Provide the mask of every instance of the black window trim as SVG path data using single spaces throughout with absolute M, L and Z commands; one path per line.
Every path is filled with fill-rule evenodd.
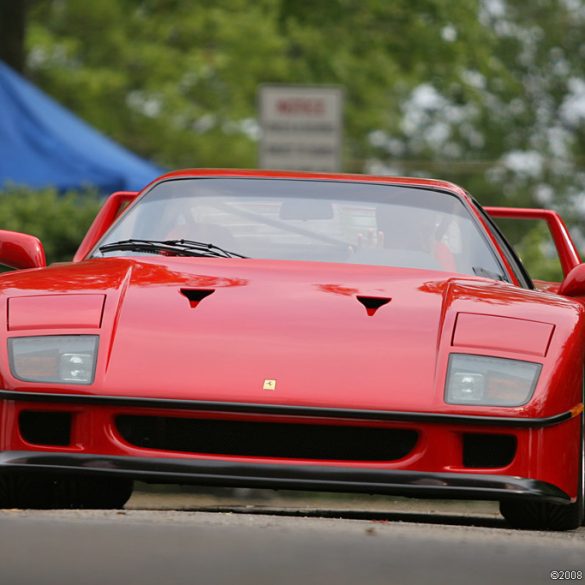
M 533 282 L 526 269 L 513 248 L 504 235 L 499 227 L 495 222 L 483 208 L 476 199 L 470 196 L 472 202 L 475 208 L 485 220 L 491 230 L 492 234 L 497 241 L 520 283 L 523 288 L 535 290 Z

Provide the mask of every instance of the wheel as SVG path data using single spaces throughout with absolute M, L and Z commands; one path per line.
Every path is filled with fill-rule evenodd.
M 583 520 L 582 495 L 577 502 L 569 505 L 553 504 L 548 502 L 507 500 L 500 502 L 500 512 L 512 527 L 523 529 L 564 531 L 578 528 Z
M 51 507 L 52 498 L 53 482 L 51 479 L 25 474 L 9 473 L 3 473 L 0 477 L 0 508 L 25 508 L 46 509 Z
M 132 494 L 133 484 L 131 480 L 120 478 L 81 476 L 60 476 L 48 477 L 24 474 L 8 473 L 0 476 L 0 508 L 25 508 L 40 509 L 63 508 L 109 509 L 122 508 Z
M 578 497 L 575 503 L 566 505 L 535 501 L 507 500 L 500 502 L 500 512 L 512 527 L 523 529 L 563 531 L 576 529 L 585 523 L 585 482 L 584 478 L 585 466 L 585 413 L 581 413 L 581 452 L 579 464 L 579 484 Z

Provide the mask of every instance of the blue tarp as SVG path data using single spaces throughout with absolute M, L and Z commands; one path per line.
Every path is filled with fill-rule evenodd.
M 0 188 L 8 183 L 29 186 L 33 188 L 54 187 L 61 191 L 89 186 L 94 186 L 105 193 L 121 190 L 138 190 L 165 171 L 144 160 L 112 141 L 67 110 L 0 61 Z

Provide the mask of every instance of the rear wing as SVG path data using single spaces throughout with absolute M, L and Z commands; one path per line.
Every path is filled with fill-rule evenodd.
M 104 204 L 96 216 L 80 245 L 73 259 L 74 263 L 80 261 L 90 252 L 116 219 L 138 196 L 138 192 L 121 191 L 114 193 L 107 198 Z
M 544 220 L 547 224 L 557 251 L 562 269 L 565 276 L 576 266 L 581 264 L 581 259 L 578 251 L 570 235 L 565 223 L 557 212 L 551 210 L 539 209 L 505 208 L 507 207 L 484 207 L 484 209 L 492 218 L 501 218 L 525 220 Z

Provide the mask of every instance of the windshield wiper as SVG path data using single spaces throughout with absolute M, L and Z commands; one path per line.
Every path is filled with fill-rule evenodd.
M 507 281 L 503 274 L 496 273 L 482 267 L 478 267 L 474 266 L 473 271 L 475 275 L 484 277 L 500 281 Z
M 162 254 L 169 253 L 170 255 L 208 257 L 239 258 L 248 258 L 245 256 L 222 248 L 214 244 L 181 239 L 177 240 L 169 240 L 161 241 L 157 240 L 135 239 L 129 239 L 103 245 L 99 247 L 99 251 L 103 254 L 108 252 L 124 250 L 157 254 Z

